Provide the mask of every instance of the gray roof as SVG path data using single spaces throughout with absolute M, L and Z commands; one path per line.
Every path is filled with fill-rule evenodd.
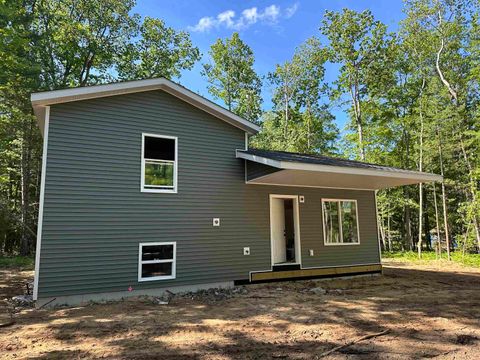
M 237 152 L 265 158 L 277 161 L 321 165 L 329 166 L 353 168 L 399 172 L 412 172 L 407 170 L 375 164 L 334 157 L 319 155 L 308 154 L 278 151 L 255 149 L 251 148 L 247 150 L 239 150 Z

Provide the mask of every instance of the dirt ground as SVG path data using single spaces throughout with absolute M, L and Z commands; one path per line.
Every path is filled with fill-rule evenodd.
M 0 329 L 0 359 L 66 359 L 89 358 L 136 359 L 315 359 L 322 353 L 358 337 L 388 329 L 386 335 L 360 342 L 329 355 L 327 359 L 411 359 L 426 358 L 449 359 L 480 359 L 480 270 L 442 262 L 417 265 L 387 261 L 383 276 L 367 277 L 327 281 L 300 281 L 250 285 L 243 290 L 219 299 L 199 296 L 189 297 L 174 297 L 168 305 L 160 305 L 147 298 L 70 308 L 46 309 L 25 309 L 16 314 L 14 325 Z M 32 273 L 0 269 L 0 299 L 20 293 L 24 282 L 32 277 Z M 324 295 L 320 289 L 315 292 L 310 289 L 319 287 L 327 291 Z

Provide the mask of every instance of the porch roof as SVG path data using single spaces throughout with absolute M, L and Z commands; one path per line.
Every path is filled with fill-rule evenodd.
M 255 164 L 251 172 L 247 164 L 247 183 L 254 184 L 313 187 L 374 190 L 398 186 L 430 182 L 441 181 L 443 177 L 435 174 L 401 169 L 363 162 L 325 156 L 254 149 L 237 150 L 237 158 L 244 159 Z

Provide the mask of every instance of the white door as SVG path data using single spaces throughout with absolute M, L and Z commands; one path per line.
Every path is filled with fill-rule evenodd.
M 282 263 L 286 261 L 286 250 L 285 227 L 285 215 L 284 200 L 281 198 L 271 198 L 270 208 L 271 214 L 271 226 L 272 248 L 273 264 Z

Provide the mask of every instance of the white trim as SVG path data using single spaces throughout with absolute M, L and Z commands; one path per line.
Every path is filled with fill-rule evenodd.
M 245 151 L 249 150 L 248 149 L 248 141 L 249 139 L 248 132 L 245 132 Z
M 43 222 L 44 201 L 45 197 L 45 191 L 46 169 L 47 163 L 48 141 L 49 125 L 50 107 L 46 105 L 45 110 L 44 133 L 42 160 L 41 181 L 40 188 L 39 209 L 37 231 L 37 236 L 35 258 L 34 286 L 33 295 L 33 300 L 37 300 L 38 298 L 39 276 L 41 245 Z
M 377 229 L 377 236 L 379 252 L 379 259 L 380 263 L 382 262 L 381 237 L 379 223 L 379 218 L 377 200 L 377 191 L 378 193 L 377 189 L 374 194 L 375 204 L 375 213 Z
M 334 189 L 347 190 L 356 191 L 375 191 L 375 189 L 352 188 L 336 187 L 321 186 L 305 185 L 284 184 L 270 183 L 263 183 L 252 181 L 246 181 L 245 183 L 248 185 L 256 185 L 277 186 L 293 187 L 302 188 L 313 188 Z M 266 175 L 264 176 L 268 176 L 270 175 Z M 257 180 L 258 178 L 254 179 Z
M 138 277 L 138 281 L 140 282 L 160 280 L 176 279 L 176 242 L 144 242 L 139 244 Z M 173 244 L 173 258 L 171 259 L 156 260 L 142 261 L 142 246 L 168 246 Z M 142 276 L 142 264 L 153 264 L 155 263 L 172 263 L 172 274 L 165 276 L 160 276 L 144 278 Z
M 248 184 L 248 171 L 247 167 L 248 162 L 247 160 L 243 160 L 244 162 L 244 176 L 245 184 Z
M 370 169 L 339 166 L 326 165 L 275 160 L 255 155 L 247 154 L 238 150 L 236 154 L 237 157 L 285 170 L 301 170 L 323 172 L 358 175 L 366 175 L 386 177 L 409 179 L 425 182 L 434 181 L 441 181 L 442 177 L 439 175 L 428 173 L 408 170 L 388 168 L 378 169 Z
M 31 101 L 39 123 L 43 120 L 41 115 L 43 107 L 50 105 L 83 100 L 97 98 L 156 90 L 163 90 L 176 97 L 195 106 L 228 123 L 252 134 L 256 133 L 261 130 L 259 126 L 227 110 L 199 95 L 176 83 L 164 78 L 151 79 L 131 81 L 67 89 L 35 93 L 31 94 Z
M 142 133 L 141 159 L 141 179 L 140 190 L 141 192 L 156 193 L 178 193 L 178 137 L 165 135 L 161 135 L 149 133 Z M 171 139 L 175 141 L 175 161 L 173 161 L 174 165 L 174 184 L 172 189 L 166 188 L 161 188 L 157 189 L 153 188 L 145 188 L 145 161 L 149 160 L 144 158 L 145 136 L 150 137 L 154 137 L 158 138 Z M 166 162 L 173 162 L 168 160 L 160 160 Z
M 324 246 L 343 246 L 356 245 L 360 245 L 361 241 L 360 240 L 359 221 L 358 202 L 356 199 L 328 198 L 321 198 L 321 206 L 322 220 L 323 230 Z M 343 201 L 344 202 L 355 202 L 355 209 L 357 228 L 357 236 L 358 242 L 352 243 L 344 243 L 343 240 L 342 216 L 341 208 L 339 206 L 339 234 L 342 241 L 338 243 L 326 243 L 326 227 L 324 209 L 324 202 L 335 202 L 339 203 Z
M 270 234 L 271 256 L 271 268 L 272 270 L 274 265 L 279 265 L 274 263 L 274 259 L 273 250 L 274 247 L 272 234 L 273 234 L 272 228 L 273 224 L 272 199 L 276 198 L 283 199 L 293 199 L 295 204 L 294 207 L 294 221 L 295 243 L 295 262 L 286 264 L 287 265 L 302 265 L 301 250 L 300 223 L 299 206 L 298 195 L 269 194 L 270 230 Z

